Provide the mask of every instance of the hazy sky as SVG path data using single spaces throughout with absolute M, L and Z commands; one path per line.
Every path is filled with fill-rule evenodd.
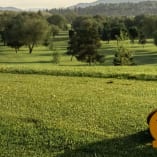
M 82 2 L 86 3 L 95 1 L 97 0 L 0 0 L 0 7 L 13 6 L 13 7 L 24 8 L 56 8 L 65 7 L 79 3 L 83 3 Z

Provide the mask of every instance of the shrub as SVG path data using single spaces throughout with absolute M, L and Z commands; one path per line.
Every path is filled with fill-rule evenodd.
M 60 63 L 60 54 L 56 52 L 55 51 L 52 55 L 52 62 L 56 64 Z

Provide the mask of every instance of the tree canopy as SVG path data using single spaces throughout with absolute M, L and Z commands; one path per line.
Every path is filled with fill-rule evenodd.
M 47 36 L 48 31 L 49 33 L 50 28 L 47 22 L 44 18 L 37 14 L 33 13 L 22 13 L 15 16 L 10 20 L 8 22 L 5 28 L 5 38 L 8 46 L 14 47 L 16 51 L 23 45 L 24 45 L 28 46 L 29 50 L 29 53 L 32 53 L 33 49 L 36 44 L 41 43 Z
M 82 61 L 87 62 L 91 65 L 92 62 L 96 62 L 102 60 L 102 55 L 99 54 L 97 50 L 101 45 L 98 31 L 98 27 L 97 23 L 94 19 L 85 17 L 78 17 L 73 23 L 73 32 L 72 30 L 69 34 L 70 38 L 70 44 L 68 50 L 69 50 L 69 54 L 74 55 L 78 60 Z

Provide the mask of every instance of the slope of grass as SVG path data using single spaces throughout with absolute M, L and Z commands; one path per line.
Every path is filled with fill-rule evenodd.
M 136 153 L 138 157 L 143 157 L 144 153 L 148 156 L 156 156 L 155 151 L 149 146 L 151 141 L 146 130 L 148 127 L 146 123 L 146 118 L 149 112 L 156 107 L 157 87 L 156 82 L 146 82 L 111 79 L 81 78 L 43 76 L 33 75 L 0 74 L 0 80 L 0 139 L 1 137 L 0 146 L 1 144 L 0 151 L 1 156 L 9 157 L 18 156 L 26 157 L 29 156 L 55 156 L 61 154 L 64 156 L 83 156 L 94 156 L 95 153 L 102 156 L 115 156 L 125 156 L 134 157 Z

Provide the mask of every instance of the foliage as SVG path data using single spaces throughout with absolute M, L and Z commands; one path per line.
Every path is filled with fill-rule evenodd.
M 7 45 L 15 49 L 16 53 L 17 53 L 17 52 L 21 46 L 23 46 L 25 44 L 24 39 L 25 37 L 23 28 L 23 24 L 25 19 L 20 15 L 18 15 L 16 16 L 9 21 L 8 22 L 5 28 L 5 38 Z
M 155 33 L 154 31 L 154 37 L 153 35 L 154 39 L 154 43 L 157 47 L 157 30 Z
M 48 18 L 47 20 L 50 24 L 58 26 L 60 29 L 65 30 L 66 28 L 66 24 L 67 26 L 66 22 L 67 23 L 64 17 L 64 16 L 58 14 L 54 14 L 56 15 L 53 15 L 49 17 Z
M 71 33 L 72 33 L 70 37 L 69 48 L 69 53 L 76 56 L 75 57 L 80 61 L 83 61 L 88 62 L 91 66 L 91 63 L 98 61 L 97 59 L 99 54 L 98 55 L 97 49 L 101 46 L 98 31 L 98 26 L 95 20 L 91 18 L 81 17 L 79 17 L 74 21 L 73 26 L 74 32 L 71 31 Z
M 75 55 L 76 57 L 77 51 L 77 39 L 76 32 L 72 30 L 69 30 L 69 38 L 67 50 L 66 54 L 69 55 L 73 56 L 71 58 L 71 62 L 73 58 Z
M 16 16 L 15 15 L 14 11 L 13 13 L 7 12 L 2 12 L 4 13 L 0 14 L 0 33 L 1 39 L 3 42 L 5 46 L 6 44 L 6 32 L 7 34 L 6 28 L 8 24 L 9 22 L 10 24 L 10 19 L 11 21 L 12 17 Z
M 132 43 L 134 43 L 134 41 L 138 36 L 138 31 L 137 27 L 133 26 L 131 27 L 130 27 L 128 31 L 129 37 L 130 38 Z
M 49 27 L 47 21 L 41 16 L 35 13 L 27 13 L 23 12 L 25 13 L 20 13 L 14 16 L 9 20 L 8 21 L 3 31 L 4 37 L 8 45 L 14 48 L 15 48 L 16 52 L 21 46 L 26 45 L 27 45 L 29 49 L 29 53 L 32 53 L 34 46 L 42 41 L 47 37 L 47 33 L 49 32 Z
M 52 62 L 56 64 L 60 63 L 60 54 L 56 52 L 53 52 L 52 55 Z
M 26 14 L 25 16 L 24 14 L 25 21 L 23 25 L 24 33 L 24 37 L 25 35 L 24 40 L 25 44 L 27 45 L 29 49 L 29 53 L 31 54 L 35 45 L 41 42 L 47 37 L 47 33 L 49 33 L 50 27 L 48 25 L 47 21 L 38 15 L 36 14 Z
M 58 35 L 60 30 L 58 26 L 52 24 L 51 27 L 51 31 L 53 38 L 57 35 Z
M 77 16 L 84 15 L 90 15 L 90 16 L 98 14 L 99 15 L 111 16 L 113 17 L 118 16 L 125 17 L 123 16 L 131 17 L 144 14 L 146 15 L 153 14 L 151 15 L 156 15 L 157 13 L 157 2 L 155 1 L 143 1 L 138 3 L 131 3 L 131 0 L 128 4 L 128 1 L 125 1 L 125 3 L 118 3 L 115 0 L 113 1 L 117 3 L 113 3 L 110 0 L 109 3 L 102 4 L 102 3 L 97 5 L 86 7 L 81 8 L 81 7 L 73 9 L 73 12 L 77 14 L 79 15 Z M 58 13 L 64 15 L 67 11 L 68 13 L 70 9 L 69 8 L 67 9 L 53 9 L 50 11 L 54 13 L 54 14 Z M 135 0 L 134 0 L 134 2 L 137 1 Z M 121 1 L 124 2 L 124 1 L 125 0 Z
M 146 37 L 143 33 L 144 32 L 140 32 L 139 35 L 139 44 L 142 44 L 143 46 L 144 48 L 144 46 L 147 42 Z
M 115 53 L 115 57 L 113 61 L 114 65 L 132 65 L 134 64 L 133 59 L 132 53 L 130 49 L 129 48 L 129 43 L 127 43 L 128 37 L 126 33 L 122 32 L 120 33 L 120 37 L 117 37 L 118 44 L 117 47 L 117 52 Z
M 109 44 L 109 42 L 111 39 L 111 28 L 109 23 L 105 23 L 104 26 L 102 33 L 102 40 L 107 41 Z

